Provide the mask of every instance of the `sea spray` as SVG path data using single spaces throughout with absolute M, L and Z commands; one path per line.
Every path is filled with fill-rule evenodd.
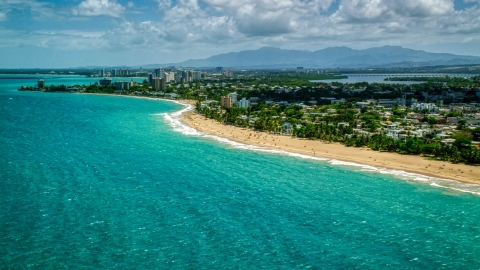
M 451 189 L 455 191 L 469 193 L 480 196 L 480 185 L 465 183 L 453 180 L 427 176 L 408 172 L 401 170 L 390 169 L 382 167 L 378 167 L 356 163 L 321 157 L 315 157 L 307 155 L 280 150 L 237 142 L 226 138 L 199 131 L 189 126 L 181 120 L 181 115 L 193 110 L 193 106 L 191 104 L 180 102 L 175 103 L 186 106 L 182 109 L 172 113 L 164 113 L 160 114 L 174 130 L 188 136 L 197 136 L 205 138 L 212 139 L 235 148 L 259 152 L 284 155 L 299 158 L 321 161 L 325 161 L 334 166 L 346 166 L 359 169 L 364 172 L 370 172 L 391 175 L 403 180 L 418 182 L 424 184 L 428 184 L 434 187 Z

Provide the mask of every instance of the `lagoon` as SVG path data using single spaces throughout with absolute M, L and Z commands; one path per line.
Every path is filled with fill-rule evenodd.
M 385 81 L 386 78 L 397 77 L 433 77 L 446 76 L 467 77 L 471 77 L 476 75 L 474 74 L 453 74 L 445 73 L 441 74 L 437 73 L 413 73 L 411 74 L 341 74 L 348 77 L 347 79 L 325 80 L 312 80 L 312 82 L 318 82 L 327 83 L 338 82 L 346 84 L 347 83 L 351 84 L 356 83 L 363 82 L 367 82 L 370 84 L 374 83 L 395 84 L 404 84 L 408 85 L 424 83 L 420 81 Z

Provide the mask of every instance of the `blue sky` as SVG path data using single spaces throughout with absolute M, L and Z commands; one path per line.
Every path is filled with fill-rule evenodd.
M 357 49 L 388 45 L 395 45 L 428 51 L 480 56 L 480 0 L 235 0 L 55 0 L 0 0 L 0 68 L 20 68 L 27 67 L 52 68 L 86 66 L 138 65 L 161 63 L 172 63 L 234 51 L 257 49 L 264 46 L 272 46 L 286 49 L 317 50 L 333 46 L 346 46 Z

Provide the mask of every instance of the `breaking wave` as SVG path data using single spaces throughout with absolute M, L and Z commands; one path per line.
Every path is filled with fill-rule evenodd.
M 314 157 L 307 155 L 269 148 L 241 143 L 225 138 L 204 132 L 201 132 L 189 126 L 183 121 L 181 119 L 181 115 L 193 110 L 193 105 L 175 101 L 173 102 L 186 106 L 182 109 L 172 113 L 164 113 L 160 114 L 171 127 L 176 131 L 185 135 L 202 137 L 212 139 L 235 148 L 253 151 L 277 154 L 312 160 L 323 161 L 335 166 L 345 166 L 357 168 L 361 171 L 392 175 L 397 178 L 405 180 L 418 182 L 439 188 L 445 188 L 454 191 L 468 193 L 480 196 L 480 185 L 474 184 L 470 184 L 448 179 L 437 178 L 414 173 L 407 172 L 400 170 L 390 169 L 361 164 L 353 162 L 342 161 L 334 159 L 319 157 Z

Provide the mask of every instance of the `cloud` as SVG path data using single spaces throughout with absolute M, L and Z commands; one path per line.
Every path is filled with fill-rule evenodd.
M 200 5 L 197 0 L 179 0 L 175 3 L 165 0 L 157 0 L 156 5 L 160 4 L 164 12 L 158 21 L 153 20 L 141 23 L 128 22 L 128 27 L 123 26 L 112 31 L 112 35 L 119 35 L 123 41 L 119 43 L 110 42 L 111 46 L 125 46 L 129 45 L 174 49 L 180 46 L 198 46 L 236 48 L 249 48 L 261 46 L 276 46 L 298 48 L 333 45 L 362 46 L 387 44 L 392 45 L 400 45 L 406 43 L 432 43 L 444 42 L 446 36 L 453 39 L 464 40 L 470 36 L 480 34 L 480 10 L 477 6 L 463 11 L 455 11 L 451 0 L 338 0 L 338 9 L 332 13 L 327 12 L 336 0 L 241 0 L 237 1 L 221 0 L 203 0 Z
M 454 5 L 453 1 L 447 0 L 404 0 L 400 2 L 398 1 L 389 1 L 389 5 L 396 14 L 411 17 L 422 17 L 437 16 L 446 15 L 450 13 L 454 12 Z
M 411 17 L 424 18 L 446 15 L 454 12 L 454 8 L 453 1 L 449 0 L 404 0 L 400 1 L 394 0 L 342 0 L 338 10 L 335 15 L 344 22 L 382 22 L 394 20 L 401 18 L 413 18 Z
M 86 0 L 82 2 L 76 7 L 72 8 L 72 14 L 76 16 L 100 16 L 121 17 L 125 14 L 125 9 L 122 5 L 118 4 L 116 0 Z
M 157 1 L 157 6 L 159 10 L 166 10 L 170 8 L 172 4 L 172 1 L 170 0 L 155 0 L 156 3 Z
M 242 0 L 238 1 L 216 0 L 204 0 L 210 7 L 216 11 L 223 12 L 233 20 L 239 32 L 249 36 L 275 36 L 294 32 L 297 22 L 307 18 L 318 16 L 321 12 L 325 12 L 332 4 L 336 0 L 315 0 L 311 1 L 289 0 Z
M 115 0 L 80 0 L 75 7 L 63 7 L 69 14 L 73 13 L 77 16 L 125 17 L 122 21 L 102 18 L 105 23 L 87 22 L 80 27 L 68 20 L 59 27 L 46 23 L 41 26 L 43 30 L 26 30 L 13 32 L 3 31 L 0 35 L 0 47 L 17 47 L 21 44 L 45 48 L 77 51 L 93 49 L 106 52 L 131 52 L 135 55 L 158 55 L 162 52 L 169 53 L 168 57 L 189 58 L 267 46 L 273 46 L 292 49 L 308 49 L 313 50 L 331 46 L 347 46 L 358 48 L 387 45 L 398 45 L 427 48 L 429 44 L 433 47 L 438 44 L 457 43 L 480 44 L 480 5 L 471 5 L 465 10 L 454 10 L 453 0 L 248 0 L 166 0 L 134 1 L 124 0 L 125 7 Z M 29 10 L 31 14 L 24 12 L 25 16 L 31 16 L 38 10 L 43 16 L 50 11 L 54 16 L 58 16 L 60 10 L 51 3 L 26 0 L 0 0 L 0 18 L 11 20 L 15 19 L 10 10 Z M 133 15 L 132 11 L 126 12 L 127 7 L 141 11 L 143 16 Z M 143 4 L 150 3 L 150 10 Z

